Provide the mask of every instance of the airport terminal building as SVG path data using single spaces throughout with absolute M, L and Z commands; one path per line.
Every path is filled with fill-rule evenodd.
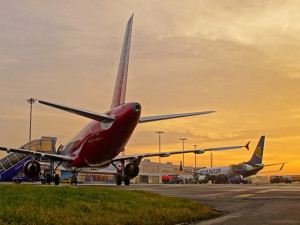
M 140 171 L 137 177 L 131 179 L 131 183 L 140 184 L 142 183 L 147 184 L 153 184 L 158 183 L 162 176 L 179 174 L 184 178 L 188 179 L 192 177 L 192 172 L 194 171 L 194 167 L 184 167 L 182 172 L 179 165 L 173 165 L 170 161 L 165 164 L 161 163 L 161 164 L 155 162 L 151 162 L 150 159 L 144 159 L 141 163 L 139 167 Z M 92 172 L 78 172 L 78 181 L 85 183 L 91 184 L 96 183 L 104 183 L 111 184 L 115 183 L 115 179 L 117 174 L 116 168 L 111 165 L 104 169 L 96 170 Z M 61 179 L 68 178 L 72 176 L 72 172 L 62 169 L 64 168 L 59 168 L 61 171 Z

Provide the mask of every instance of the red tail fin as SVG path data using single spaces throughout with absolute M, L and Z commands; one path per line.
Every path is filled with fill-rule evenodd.
M 125 33 L 122 50 L 120 58 L 117 76 L 115 86 L 113 97 L 112 101 L 111 108 L 113 108 L 120 105 L 125 103 L 125 99 L 127 82 L 128 67 L 129 61 L 130 48 L 131 38 L 132 27 L 133 19 L 133 14 L 128 21 Z

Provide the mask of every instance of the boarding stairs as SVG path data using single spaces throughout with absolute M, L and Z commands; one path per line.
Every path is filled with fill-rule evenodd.
M 237 173 L 238 175 L 238 171 L 236 166 L 235 165 L 231 165 L 228 172 L 224 174 L 226 178 L 227 182 L 230 182 L 231 179 L 236 176 Z
M 0 159 L 0 181 L 12 181 L 14 177 L 20 173 L 23 169 L 23 167 L 24 163 L 31 159 L 31 157 L 32 156 L 23 154 L 17 153 L 11 153 Z M 20 149 L 29 149 L 35 151 L 43 152 L 47 153 L 51 153 L 55 152 L 56 137 L 41 137 L 41 139 L 33 140 L 21 146 Z M 42 162 L 46 162 L 46 160 L 42 158 L 37 158 L 35 159 Z

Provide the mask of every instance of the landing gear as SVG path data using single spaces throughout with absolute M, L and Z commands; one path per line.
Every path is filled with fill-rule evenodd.
M 55 185 L 59 185 L 60 179 L 59 175 L 57 174 L 55 174 L 54 179 Z
M 59 185 L 60 181 L 60 176 L 57 174 L 52 174 L 54 175 L 48 174 L 46 176 L 45 184 L 46 184 L 50 185 L 52 181 L 53 182 L 55 183 L 55 185 Z
M 116 183 L 117 185 L 121 185 L 122 183 L 123 180 L 125 185 L 130 185 L 130 177 L 126 176 L 122 177 L 122 175 L 117 175 L 116 178 Z
M 60 181 L 60 177 L 58 173 L 57 175 L 55 171 L 61 163 L 60 161 L 54 169 L 54 161 L 52 158 L 50 161 L 50 170 L 48 174 L 46 174 L 46 178 L 45 179 L 43 175 L 43 179 L 41 180 L 42 184 L 46 184 L 50 185 L 52 181 L 55 185 L 59 185 Z
M 124 180 L 125 185 L 129 185 L 130 183 L 130 179 L 127 175 L 126 177 L 125 175 Z
M 16 184 L 20 184 L 22 181 L 22 179 L 14 179 L 14 181 Z
M 117 175 L 116 178 L 116 183 L 117 185 L 121 185 L 122 181 L 123 180 L 121 175 Z
M 49 185 L 50 185 L 52 179 L 51 178 L 51 174 L 47 174 L 46 177 L 46 182 L 45 183 Z
M 46 179 L 44 177 L 42 180 L 41 178 L 41 182 L 44 186 L 46 183 Z
M 113 166 L 117 169 L 116 184 L 117 186 L 118 184 L 118 186 L 122 184 L 122 182 L 123 180 L 125 185 L 130 185 L 130 177 L 126 175 L 125 176 L 125 172 L 124 161 L 121 161 L 121 168 L 120 165 L 116 166 L 116 165 L 112 163 Z

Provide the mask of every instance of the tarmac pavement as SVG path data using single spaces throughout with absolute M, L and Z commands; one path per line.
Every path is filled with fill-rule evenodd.
M 224 216 L 214 219 L 197 223 L 201 225 L 216 224 L 234 224 L 300 224 L 300 183 L 294 183 L 292 184 L 213 184 L 149 184 L 135 185 L 135 184 L 128 186 L 105 185 L 105 187 L 129 189 L 130 190 L 142 190 L 159 193 L 167 196 L 182 197 L 201 202 L 208 205 L 217 210 L 225 212 Z

